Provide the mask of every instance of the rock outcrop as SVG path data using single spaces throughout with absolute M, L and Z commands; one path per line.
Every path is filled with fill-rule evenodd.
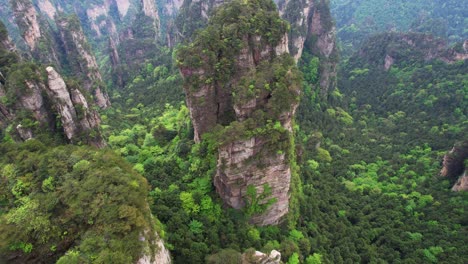
M 249 250 L 243 254 L 242 257 L 242 264 L 282 264 L 281 257 L 281 253 L 275 250 L 272 250 L 269 255 L 259 251 L 253 251 L 255 250 L 249 251 Z
M 98 114 L 91 106 L 77 86 L 68 86 L 60 75 L 51 67 L 47 67 L 48 80 L 43 79 L 43 68 L 33 63 L 23 61 L 13 52 L 5 34 L 1 34 L 0 45 L 0 53 L 2 64 L 0 68 L 0 116 L 0 125 L 4 127 L 11 124 L 16 130 L 17 139 L 26 140 L 35 137 L 38 133 L 55 132 L 63 132 L 68 142 L 81 142 L 101 147 L 106 145 L 100 134 L 99 129 L 100 118 Z M 0 32 L 6 32 L 4 26 L 0 22 Z M 59 117 L 61 121 L 61 126 L 56 126 L 56 121 Z
M 464 141 L 455 145 L 450 152 L 445 155 L 443 159 L 443 166 L 440 175 L 456 181 L 452 189 L 454 191 L 468 191 L 468 167 L 465 166 L 468 160 L 468 141 Z
M 104 147 L 106 143 L 99 134 L 98 129 L 100 118 L 96 111 L 90 108 L 84 96 L 77 88 L 73 87 L 68 88 L 63 79 L 55 70 L 54 68 L 49 66 L 46 70 L 47 71 L 48 79 L 47 93 L 57 112 L 60 117 L 63 129 L 66 136 L 69 141 L 74 142 L 78 140 L 81 140 L 83 135 L 87 135 L 87 139 L 89 144 L 99 147 Z
M 62 42 L 65 49 L 67 60 L 74 76 L 75 76 L 82 81 L 84 89 L 93 94 L 94 100 L 97 105 L 102 108 L 106 108 L 110 106 L 110 102 L 95 58 L 84 34 L 77 17 L 73 15 L 67 17 L 62 15 L 55 18 Z
M 148 253 L 143 255 L 141 258 L 136 261 L 136 264 L 168 264 L 172 263 L 170 253 L 163 243 L 163 241 L 157 233 L 157 232 L 154 233 L 154 237 L 151 240 L 147 239 L 149 232 L 145 232 L 145 234 L 140 237 L 140 242 L 146 242 L 145 249 L 144 247 L 143 252 L 155 252 L 152 255 Z
M 196 37 L 193 44 L 181 49 L 178 55 L 180 71 L 184 78 L 188 105 L 195 132 L 195 141 L 200 142 L 203 134 L 216 131 L 219 143 L 217 172 L 214 181 L 217 191 L 226 204 L 234 208 L 243 209 L 251 218 L 251 222 L 258 225 L 278 224 L 287 212 L 290 192 L 291 167 L 294 157 L 291 144 L 292 132 L 292 121 L 298 102 L 300 91 L 300 77 L 293 58 L 288 54 L 287 25 L 285 21 L 281 20 L 273 3 L 267 0 L 245 1 L 232 1 L 221 8 L 215 14 L 207 28 Z M 264 24 L 247 23 L 244 21 L 270 21 Z M 245 19 L 239 20 L 239 14 L 247 15 Z
M 55 42 L 50 28 L 47 23 L 44 22 L 34 6 L 31 0 L 17 0 L 19 1 L 10 0 L 16 22 L 20 31 L 21 35 L 26 43 L 33 58 L 42 63 L 47 64 L 60 65 L 59 55 L 57 53 L 58 48 Z
M 291 29 L 289 37 L 289 48 L 291 53 L 297 62 L 301 57 L 304 49 L 312 55 L 320 59 L 319 85 L 323 96 L 336 87 L 336 80 L 338 60 L 338 50 L 336 42 L 336 28 L 330 13 L 329 1 L 325 0 L 276 0 L 281 16 L 291 24 Z
M 160 24 L 158 10 L 156 4 L 157 3 L 153 0 L 142 0 L 142 10 L 144 14 L 148 17 L 152 19 L 154 31 L 156 32 L 156 36 L 159 34 L 160 30 Z
M 338 60 L 338 49 L 336 43 L 336 28 L 331 17 L 329 5 L 327 0 L 275 0 L 279 10 L 280 16 L 291 24 L 288 43 L 290 53 L 295 59 L 297 63 L 301 57 L 304 49 L 313 56 L 319 57 L 321 63 L 319 75 L 319 84 L 322 95 L 326 96 L 329 90 L 333 90 L 336 86 L 336 80 Z M 179 13 L 178 33 L 185 39 L 191 39 L 192 35 L 196 30 L 205 26 L 209 18 L 216 8 L 232 0 L 185 0 Z

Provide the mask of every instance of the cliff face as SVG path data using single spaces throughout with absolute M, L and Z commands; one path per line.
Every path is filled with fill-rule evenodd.
M 77 13 L 82 24 L 83 24 L 92 30 L 87 33 L 91 34 L 95 42 L 103 50 L 107 50 L 109 53 L 105 55 L 110 57 L 112 65 L 106 66 L 111 67 L 115 83 L 120 86 L 124 86 L 131 74 L 128 73 L 138 71 L 148 60 L 152 59 L 157 48 L 157 44 L 160 39 L 161 31 L 160 18 L 156 1 L 150 0 L 115 0 L 93 1 L 81 1 L 85 3 L 75 1 L 59 0 L 58 4 L 63 8 L 65 13 Z
M 242 257 L 241 263 L 244 264 L 279 264 L 283 263 L 281 260 L 281 253 L 275 250 L 272 250 L 269 255 L 259 251 L 255 251 L 251 250 L 253 251 L 248 251 L 243 254 Z
M 48 83 L 47 89 L 46 91 L 55 109 L 60 117 L 63 129 L 66 136 L 69 141 L 74 142 L 81 139 L 83 135 L 86 135 L 86 139 L 89 144 L 99 147 L 104 147 L 106 143 L 99 134 L 98 127 L 100 122 L 100 118 L 96 111 L 91 109 L 82 93 L 75 87 L 68 88 L 63 79 L 55 70 L 53 67 L 47 67 Z
M 454 191 L 468 191 L 468 175 L 467 170 L 466 163 L 468 159 L 468 141 L 464 141 L 455 145 L 450 152 L 445 155 L 443 159 L 443 165 L 442 169 L 440 173 L 442 177 L 445 177 L 457 180 L 452 189 Z
M 97 63 L 81 27 L 78 18 L 74 16 L 67 17 L 63 16 L 59 16 L 56 20 L 61 39 L 68 59 L 68 63 L 74 74 L 76 76 L 83 81 L 83 88 L 93 94 L 95 102 L 100 108 L 106 108 L 110 106 L 110 102 L 102 80 L 102 77 L 99 71 Z
M 336 81 L 338 58 L 338 49 L 336 43 L 336 29 L 331 16 L 328 1 L 324 0 L 301 0 L 297 1 L 289 0 L 276 0 L 281 16 L 291 24 L 291 32 L 289 36 L 289 48 L 296 61 L 299 61 L 305 48 L 311 55 L 320 58 L 319 81 L 322 95 L 326 95 L 328 90 L 336 88 Z
M 33 58 L 44 64 L 49 64 L 60 65 L 59 55 L 57 53 L 58 49 L 54 41 L 51 30 L 47 23 L 44 23 L 34 6 L 30 0 L 22 0 L 16 1 L 10 0 L 11 5 L 15 18 L 16 23 L 20 31 L 21 35 L 26 43 Z
M 0 49 L 0 58 L 3 63 L 0 67 L 1 76 L 0 95 L 2 99 L 0 105 L 0 120 L 2 127 L 10 124 L 16 129 L 16 133 L 19 139 L 26 140 L 46 131 L 63 132 L 69 142 L 84 142 L 101 148 L 106 145 L 99 132 L 100 118 L 96 111 L 91 108 L 85 97 L 77 87 L 67 87 L 62 77 L 51 67 L 47 68 L 48 81 L 43 79 L 43 69 L 36 64 L 22 61 L 14 52 L 9 51 L 10 47 L 7 43 L 7 35 L 2 34 Z M 61 127 L 56 127 L 56 120 L 59 116 L 61 120 Z M 0 24 L 0 31 L 5 32 L 3 24 Z
M 248 2 L 232 1 L 224 6 L 215 14 L 207 28 L 199 34 L 191 45 L 180 49 L 178 56 L 180 70 L 185 80 L 185 90 L 195 133 L 195 141 L 200 142 L 203 134 L 214 132 L 219 143 L 217 172 L 214 181 L 217 191 L 226 204 L 237 209 L 243 208 L 253 224 L 264 225 L 277 224 L 288 211 L 291 171 L 290 165 L 293 158 L 291 145 L 292 135 L 292 120 L 297 106 L 300 89 L 300 78 L 293 59 L 288 54 L 287 24 L 279 18 L 276 8 L 270 1 L 257 0 Z M 248 23 L 244 21 L 269 21 L 263 24 Z M 240 20 L 238 16 L 245 16 L 245 20 Z
M 29 48 L 29 51 L 33 58 L 39 62 L 48 65 L 53 65 L 60 70 L 69 68 L 73 75 L 83 82 L 83 88 L 92 94 L 97 105 L 102 108 L 106 108 L 111 105 L 94 55 L 89 46 L 78 19 L 76 16 L 66 16 L 62 13 L 48 0 L 42 0 L 37 2 L 38 11 L 30 0 L 22 0 L 20 1 L 11 1 L 12 6 L 18 26 L 22 32 L 22 36 Z M 57 32 L 53 31 L 50 24 L 56 24 Z M 48 17 L 48 21 L 43 18 Z
M 331 16 L 328 1 L 324 0 L 275 0 L 279 10 L 281 17 L 289 22 L 291 26 L 289 33 L 289 49 L 290 53 L 298 63 L 305 48 L 312 55 L 320 58 L 319 84 L 321 89 L 322 95 L 326 95 L 328 91 L 336 86 L 336 81 L 338 58 L 338 49 L 336 43 L 336 29 Z M 230 2 L 230 0 L 186 0 L 182 6 L 179 15 L 178 31 L 184 38 L 189 39 L 196 30 L 205 26 L 210 16 L 216 8 L 225 3 Z

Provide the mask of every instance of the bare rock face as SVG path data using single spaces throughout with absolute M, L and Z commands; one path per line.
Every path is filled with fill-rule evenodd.
M 144 14 L 148 17 L 152 18 L 153 22 L 153 25 L 155 32 L 159 33 L 160 31 L 160 21 L 158 11 L 156 4 L 156 2 L 152 0 L 142 0 L 142 9 Z
M 98 115 L 94 110 L 90 109 L 86 100 L 79 90 L 72 88 L 69 91 L 62 77 L 57 73 L 53 67 L 47 67 L 48 83 L 47 92 L 60 116 L 64 132 L 67 138 L 72 142 L 79 140 L 83 134 L 89 136 L 86 139 L 90 144 L 99 147 L 104 147 L 106 144 L 98 132 L 98 126 L 100 122 L 100 119 Z
M 269 1 L 258 0 L 248 2 L 234 1 L 223 6 L 215 14 L 206 30 L 201 33 L 190 46 L 182 48 L 178 54 L 180 71 L 185 80 L 185 91 L 195 133 L 195 141 L 200 143 L 203 134 L 213 132 L 215 127 L 224 127 L 219 133 L 218 162 L 214 183 L 218 193 L 226 204 L 234 208 L 245 210 L 254 224 L 261 225 L 278 224 L 289 209 L 292 149 L 290 144 L 292 135 L 292 121 L 298 102 L 300 91 L 300 80 L 294 60 L 288 53 L 287 25 L 278 16 L 275 6 Z M 243 25 L 237 17 L 240 13 L 252 14 L 252 18 L 247 17 L 245 21 L 270 21 L 274 24 L 265 28 L 256 24 Z M 221 29 L 235 30 L 247 27 L 241 35 L 230 34 Z M 273 27 L 277 32 L 269 32 Z M 250 9 L 258 11 L 250 13 Z
M 461 177 L 460 177 L 452 188 L 452 191 L 458 192 L 461 191 L 468 191 L 468 175 L 466 169 L 464 173 Z
M 19 1 L 10 0 L 16 22 L 22 36 L 30 50 L 33 57 L 44 64 L 49 64 L 60 65 L 59 57 L 56 51 L 55 44 L 52 37 L 50 27 L 49 29 L 48 24 L 43 22 L 39 14 L 31 1 L 32 0 L 17 0 Z
M 83 88 L 93 94 L 95 102 L 98 106 L 104 109 L 110 107 L 110 101 L 100 74 L 97 63 L 81 27 L 78 18 L 75 16 L 64 17 L 66 16 L 61 16 L 55 19 L 60 33 L 61 39 L 66 51 L 68 60 L 74 74 L 82 80 L 83 80 Z
M 169 251 L 165 247 L 162 241 L 162 240 L 159 239 L 156 244 L 157 252 L 152 259 L 150 255 L 146 255 L 140 258 L 136 263 L 137 264 L 168 264 L 172 263 Z
M 458 179 L 452 189 L 454 191 L 468 191 L 468 177 L 467 172 L 468 168 L 465 167 L 465 163 L 468 158 L 468 141 L 463 141 L 465 142 L 458 143 L 453 147 L 451 151 L 446 154 L 443 159 L 443 166 L 440 175 L 451 179 Z
M 19 101 L 22 107 L 27 110 L 32 112 L 35 119 L 44 122 L 48 121 L 48 114 L 44 104 L 44 100 L 41 93 L 45 90 L 45 86 L 43 83 L 35 81 L 26 80 L 25 82 L 27 90 L 21 97 Z
M 289 38 L 289 48 L 296 61 L 300 59 L 305 48 L 314 56 L 319 57 L 321 64 L 319 75 L 319 82 L 321 90 L 321 94 L 325 96 L 328 92 L 336 87 L 336 81 L 338 58 L 338 49 L 336 43 L 336 28 L 331 17 L 329 5 L 327 0 L 276 0 L 281 16 L 285 19 L 290 22 L 292 29 Z
M 71 142 L 84 142 L 101 148 L 106 145 L 100 134 L 99 129 L 100 118 L 98 114 L 92 107 L 76 85 L 72 87 L 68 87 L 63 79 L 52 66 L 47 68 L 48 81 L 44 80 L 41 66 L 31 63 L 26 63 L 11 50 L 11 46 L 8 42 L 8 35 L 4 26 L 0 22 L 0 51 L 3 63 L 0 67 L 0 126 L 4 127 L 11 124 L 16 130 L 15 138 L 21 140 L 27 140 L 36 136 L 36 133 L 57 132 L 63 129 L 66 138 Z M 61 127 L 55 126 L 58 115 L 62 123 Z M 3 75 L 4 66 L 6 70 Z M 11 68 L 13 64 L 17 65 Z
M 30 48 L 32 50 L 34 50 L 39 40 L 42 36 L 40 28 L 39 23 L 38 15 L 34 7 L 30 1 L 13 1 L 16 3 L 12 6 L 14 7 L 15 15 L 17 14 L 18 25 L 23 25 L 22 30 L 23 28 L 23 37 L 26 43 Z
M 281 253 L 275 250 L 272 250 L 269 255 L 266 254 L 259 251 L 249 251 L 245 252 L 242 256 L 242 264 L 282 264 L 281 257 Z
M 56 7 L 52 4 L 50 0 L 38 0 L 37 3 L 38 7 L 41 12 L 41 13 L 46 14 L 49 18 L 53 20 L 57 12 L 57 11 Z

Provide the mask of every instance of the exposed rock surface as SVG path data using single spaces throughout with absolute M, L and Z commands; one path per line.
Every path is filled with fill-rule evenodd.
M 464 174 L 459 178 L 452 188 L 452 190 L 457 192 L 462 191 L 468 191 L 468 174 L 466 170 L 465 170 Z
M 104 147 L 106 144 L 100 135 L 99 136 L 98 127 L 100 120 L 99 115 L 89 107 L 84 95 L 77 89 L 73 88 L 68 89 L 62 77 L 55 71 L 53 67 L 47 67 L 48 83 L 47 92 L 54 105 L 55 108 L 60 116 L 65 135 L 72 142 L 73 142 L 80 138 L 82 134 L 89 134 L 89 143 L 98 147 Z
M 259 251 L 248 251 L 242 255 L 242 264 L 282 264 L 281 257 L 281 253 L 275 250 L 272 250 L 269 255 L 266 254 Z
M 194 44 L 182 49 L 179 55 L 181 73 L 185 79 L 185 91 L 195 133 L 195 141 L 199 142 L 203 134 L 212 132 L 215 126 L 222 125 L 224 129 L 219 140 L 217 172 L 214 181 L 217 191 L 226 204 L 236 209 L 259 206 L 275 201 L 264 210 L 254 212 L 251 216 L 251 222 L 260 225 L 278 224 L 288 211 L 291 173 L 290 160 L 292 155 L 289 143 L 292 136 L 292 121 L 298 102 L 300 83 L 294 61 L 288 54 L 286 24 L 280 19 L 272 2 L 259 0 L 246 2 L 234 1 L 223 7 L 214 17 L 208 28 L 195 39 Z M 269 20 L 276 24 L 264 29 L 261 25 L 237 23 L 239 13 L 251 14 L 253 21 Z M 231 35 L 219 29 L 244 28 L 249 28 L 240 35 Z M 252 199 L 247 192 L 249 187 L 254 187 L 257 197 Z M 216 41 L 229 44 L 225 46 L 217 46 Z M 253 201 L 259 197 L 258 204 L 252 205 Z M 266 193 L 265 187 L 270 189 L 270 193 Z M 279 138 L 273 140 L 273 133 Z M 237 11 L 224 11 L 231 8 Z M 258 10 L 258 14 L 249 10 Z M 221 69 L 216 65 L 225 65 Z M 271 32 L 272 27 L 277 31 Z M 245 21 L 250 21 L 248 16 Z
M 19 1 L 10 0 L 17 25 L 23 38 L 28 46 L 29 50 L 33 57 L 42 63 L 49 64 L 60 65 L 60 61 L 57 52 L 57 48 L 54 43 L 50 28 L 49 28 L 47 23 L 43 23 L 39 14 L 31 1 L 32 0 L 17 0 Z
M 150 256 L 146 255 L 140 258 L 136 263 L 137 264 L 168 264 L 172 263 L 169 251 L 165 247 L 161 239 L 158 238 L 158 240 L 156 244 L 157 253 L 151 258 Z
M 47 15 L 49 18 L 50 19 L 54 19 L 55 15 L 56 15 L 57 11 L 56 7 L 52 4 L 50 0 L 38 0 L 37 3 L 39 9 L 42 13 Z
M 39 40 L 42 36 L 40 28 L 39 23 L 38 15 L 34 7 L 30 1 L 13 1 L 14 3 L 13 5 L 18 25 L 22 25 L 23 36 L 28 46 L 33 50 L 34 50 Z
M 441 172 L 440 171 L 441 176 L 450 178 L 451 179 L 456 179 L 457 181 L 451 190 L 456 191 L 468 191 L 468 178 L 467 171 L 468 169 L 465 164 L 468 159 L 468 141 L 464 141 L 455 145 L 450 152 L 445 155 L 443 159 L 443 166 Z
M 16 139 L 26 140 L 35 137 L 37 133 L 58 132 L 63 131 L 68 141 L 73 142 L 84 142 L 101 148 L 106 145 L 100 134 L 99 129 L 100 118 L 98 114 L 91 106 L 77 86 L 68 87 L 63 79 L 53 67 L 47 67 L 47 81 L 43 79 L 43 68 L 33 63 L 25 62 L 11 50 L 11 46 L 8 42 L 8 36 L 4 25 L 0 22 L 0 52 L 3 62 L 0 66 L 0 108 L 0 125 L 4 127 L 11 124 L 16 130 Z M 62 124 L 61 128 L 56 126 L 56 121 L 59 116 Z
M 321 65 L 319 74 L 319 82 L 322 95 L 326 95 L 328 91 L 335 88 L 336 84 L 336 80 L 338 59 L 338 49 L 336 43 L 336 28 L 333 22 L 327 0 L 275 0 L 278 6 L 279 12 L 282 18 L 291 23 L 291 29 L 288 42 L 290 54 L 295 58 L 296 62 L 300 59 L 305 48 L 313 55 L 320 58 Z M 218 7 L 224 3 L 230 2 L 232 0 L 185 0 L 180 10 L 179 17 L 178 32 L 186 39 L 190 39 L 193 33 L 199 28 L 207 24 L 208 19 L 213 12 Z
M 336 80 L 338 59 L 338 49 L 336 43 L 336 28 L 333 22 L 330 12 L 328 0 L 276 0 L 281 16 L 285 19 L 290 22 L 292 28 L 289 37 L 289 44 L 290 50 L 296 61 L 300 59 L 305 48 L 313 55 L 320 58 L 321 65 L 319 75 L 319 81 L 322 95 L 326 95 L 328 91 L 335 88 L 336 84 Z
M 159 27 L 160 29 L 160 24 L 158 10 L 156 4 L 157 3 L 153 0 L 142 0 L 142 9 L 144 14 L 148 17 L 152 18 L 153 22 L 153 27 L 156 33 L 156 35 L 160 32 Z
M 59 16 L 56 20 L 62 42 L 66 52 L 69 63 L 75 76 L 76 76 L 83 81 L 83 88 L 93 94 L 95 102 L 100 108 L 106 108 L 110 106 L 110 102 L 102 80 L 102 77 L 99 71 L 97 63 L 81 27 L 78 18 L 75 16 L 64 17 L 66 16 Z

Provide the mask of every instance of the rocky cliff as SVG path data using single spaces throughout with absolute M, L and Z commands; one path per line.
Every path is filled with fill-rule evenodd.
M 321 62 L 319 76 L 319 84 L 322 94 L 326 95 L 328 91 L 336 86 L 336 81 L 338 58 L 338 49 L 336 43 L 336 28 L 330 13 L 329 3 L 325 0 L 275 0 L 279 10 L 281 17 L 289 22 L 291 26 L 289 33 L 289 49 L 290 53 L 298 63 L 305 48 L 310 54 L 319 58 Z M 178 20 L 178 32 L 186 39 L 190 39 L 192 35 L 196 30 L 205 26 L 210 16 L 216 8 L 231 0 L 186 0 L 181 7 Z
M 66 54 L 68 65 L 75 76 L 83 82 L 83 88 L 92 94 L 97 105 L 102 108 L 106 108 L 110 106 L 110 103 L 96 60 L 84 34 L 79 21 L 75 15 L 71 16 L 62 16 L 56 16 L 56 21 L 58 29 Z
M 20 1 L 11 1 L 12 8 L 14 12 L 17 24 L 28 47 L 27 53 L 30 53 L 35 60 L 46 65 L 52 65 L 60 70 L 68 70 L 75 77 L 84 83 L 81 86 L 92 94 L 97 105 L 102 108 L 106 108 L 111 105 L 94 55 L 89 45 L 81 27 L 80 22 L 76 16 L 66 16 L 51 2 L 47 0 L 40 0 L 34 6 L 31 0 L 22 0 Z
M 242 257 L 241 264 L 282 264 L 281 257 L 281 253 L 275 250 L 272 250 L 268 255 L 262 252 L 253 250 L 249 250 L 243 254 Z
M 468 175 L 467 171 L 468 169 L 467 165 L 468 159 L 468 141 L 464 141 L 457 144 L 453 147 L 451 151 L 446 154 L 443 159 L 443 166 L 441 171 L 440 175 L 456 181 L 452 189 L 454 191 L 468 191 Z
M 291 164 L 294 160 L 291 143 L 293 135 L 292 122 L 300 94 L 300 76 L 293 59 L 288 53 L 287 23 L 280 19 L 274 4 L 267 0 L 245 1 L 233 1 L 220 8 L 211 20 L 207 28 L 196 37 L 194 43 L 180 49 L 178 56 L 180 70 L 185 80 L 185 90 L 195 133 L 195 141 L 199 142 L 205 133 L 215 133 L 219 142 L 217 171 L 214 181 L 217 191 L 226 204 L 234 208 L 243 209 L 251 218 L 251 222 L 260 225 L 277 224 L 288 211 L 288 204 L 290 192 Z M 246 21 L 258 21 L 253 24 Z
M 53 106 L 60 118 L 62 127 L 67 138 L 70 142 L 76 142 L 85 139 L 90 144 L 99 147 L 104 147 L 106 144 L 100 135 L 98 129 L 100 121 L 100 118 L 97 112 L 90 107 L 86 99 L 77 87 L 72 86 L 68 87 L 62 77 L 56 72 L 54 68 L 50 66 L 46 68 L 48 79 L 47 93 L 53 104 Z
M 29 49 L 28 50 L 34 59 L 41 63 L 47 64 L 60 65 L 60 59 L 57 50 L 58 50 L 57 43 L 54 42 L 53 34 L 49 25 L 49 24 L 42 20 L 41 15 L 38 13 L 31 0 L 22 0 L 16 1 L 10 0 L 10 2 L 14 15 L 16 23 L 20 31 L 22 37 L 26 43 Z
M 87 30 L 88 37 L 92 37 L 95 44 L 102 51 L 107 51 L 101 55 L 110 58 L 111 64 L 102 66 L 109 69 L 116 84 L 123 87 L 133 73 L 138 71 L 142 67 L 147 65 L 145 63 L 152 60 L 157 49 L 157 45 L 161 38 L 161 22 L 156 1 L 148 0 L 114 0 L 92 1 L 78 1 L 58 0 L 57 3 L 64 13 L 71 14 L 76 13 L 80 21 Z
M 289 0 L 276 0 L 281 16 L 291 24 L 291 30 L 289 36 L 289 48 L 296 61 L 299 61 L 305 49 L 310 54 L 320 59 L 319 80 L 319 84 L 322 95 L 326 95 L 329 89 L 335 89 L 336 81 L 338 58 L 338 49 L 336 43 L 336 28 L 330 13 L 329 1 L 325 0 L 301 0 L 297 1 Z
M 1 76 L 0 95 L 1 99 L 0 108 L 0 120 L 2 126 L 12 125 L 16 130 L 17 139 L 26 140 L 46 132 L 63 132 L 69 142 L 81 142 L 90 144 L 101 148 L 106 145 L 99 132 L 100 119 L 98 113 L 94 110 L 78 87 L 73 85 L 66 85 L 62 77 L 51 67 L 47 67 L 47 81 L 44 77 L 44 70 L 42 66 L 21 60 L 14 52 L 9 51 L 9 45 L 4 45 L 6 35 L 2 34 L 2 39 L 0 47 L 0 59 L 2 63 L 0 67 Z M 0 22 L 0 31 L 5 32 L 4 26 Z M 56 121 L 59 117 L 61 125 L 57 126 Z

